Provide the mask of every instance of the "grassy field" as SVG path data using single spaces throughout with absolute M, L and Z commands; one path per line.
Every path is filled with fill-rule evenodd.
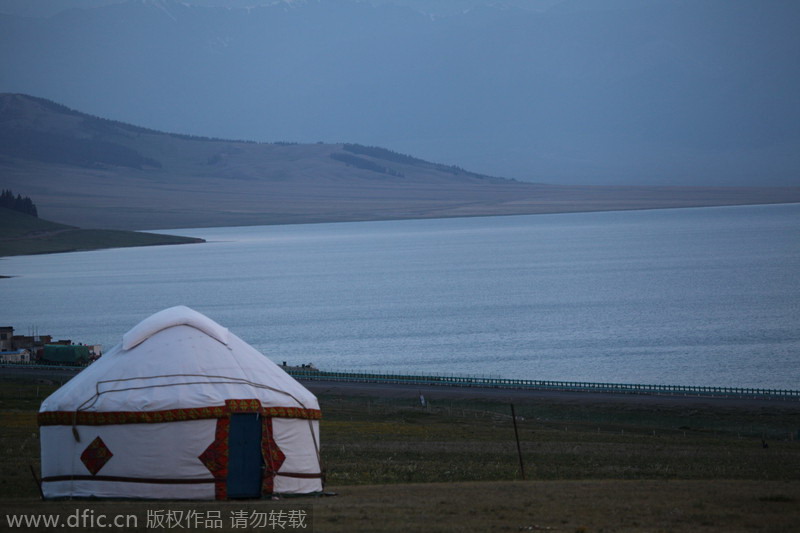
M 65 252 L 111 248 L 204 242 L 202 240 L 188 237 L 116 230 L 82 229 L 52 222 L 2 208 L 0 208 L 0 257 L 7 256 Z
M 651 409 L 634 405 L 577 405 L 541 403 L 516 405 L 517 421 L 527 478 L 540 480 L 631 479 L 715 479 L 792 480 L 800 470 L 800 444 L 794 440 L 800 424 L 799 412 L 791 409 L 771 411 L 684 407 Z M 365 398 L 323 397 L 326 418 L 323 425 L 326 462 L 330 464 L 329 480 L 331 485 L 458 481 L 494 481 L 519 479 L 519 464 L 509 404 L 474 401 L 445 401 L 422 409 L 411 400 Z
M 241 508 L 266 510 L 298 505 L 309 509 L 315 531 L 789 531 L 800 527 L 800 441 L 800 406 L 778 402 L 772 407 L 681 406 L 649 408 L 636 404 L 578 404 L 555 401 L 516 404 L 526 480 L 522 482 L 509 404 L 484 401 L 440 401 L 423 408 L 414 398 L 386 398 L 322 395 L 322 452 L 330 490 L 338 497 L 256 502 L 170 503 L 171 507 L 228 513 Z M 143 513 L 154 504 L 127 502 L 40 502 L 29 464 L 38 472 L 38 431 L 35 414 L 40 403 L 58 384 L 0 380 L 0 450 L 0 499 L 4 512 L 69 512 L 89 505 L 94 512 Z

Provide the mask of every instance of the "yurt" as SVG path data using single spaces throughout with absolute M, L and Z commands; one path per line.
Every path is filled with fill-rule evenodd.
M 197 499 L 257 498 L 277 494 L 308 494 L 322 491 L 318 420 L 322 417 L 316 397 L 269 359 L 213 320 L 185 306 L 166 309 L 140 322 L 124 335 L 121 342 L 43 401 L 38 417 L 41 437 L 42 490 L 45 498 L 95 497 L 100 498 Z

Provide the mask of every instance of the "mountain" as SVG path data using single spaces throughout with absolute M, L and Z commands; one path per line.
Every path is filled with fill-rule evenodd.
M 18 94 L 0 94 L 0 185 L 35 199 L 40 217 L 86 228 L 141 229 L 443 217 L 782 202 L 800 201 L 800 188 L 572 187 L 527 183 L 479 174 L 457 167 L 437 164 L 382 148 L 351 144 L 256 143 L 165 133 L 81 113 L 45 99 Z
M 800 4 L 793 0 L 561 0 L 238 0 L 232 3 L 221 0 L 78 0 L 48 17 L 0 15 L 0 91 L 38 95 L 93 114 L 164 131 L 223 138 L 244 138 L 258 141 L 349 142 L 380 147 L 489 174 L 546 183 L 727 186 L 740 185 L 797 185 L 800 172 L 799 32 Z M 31 11 L 40 2 L 24 2 Z

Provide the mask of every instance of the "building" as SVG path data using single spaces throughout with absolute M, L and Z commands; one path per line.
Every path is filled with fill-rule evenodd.
M 5 351 L 11 351 L 11 338 L 12 340 L 14 330 L 13 327 L 6 326 L 4 327 L 0 327 L 0 352 Z
M 20 350 L 26 350 L 30 360 L 37 361 L 41 359 L 44 353 L 44 347 L 47 345 L 55 345 L 70 346 L 74 343 L 68 339 L 62 339 L 54 341 L 51 335 L 15 335 L 13 326 L 4 326 L 0 328 L 0 352 L 12 352 L 16 353 Z M 102 353 L 102 349 L 101 345 L 89 345 L 89 350 L 92 361 L 99 358 Z
M 0 363 L 27 363 L 31 361 L 31 355 L 29 350 L 25 349 L 18 349 L 20 350 L 8 351 L 0 351 Z

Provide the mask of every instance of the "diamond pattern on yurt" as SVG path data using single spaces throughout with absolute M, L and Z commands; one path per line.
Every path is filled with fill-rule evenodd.
M 223 479 L 227 476 L 228 454 L 228 436 L 230 420 L 227 418 L 217 420 L 215 439 L 204 451 L 198 458 L 214 476 L 216 480 Z
M 83 452 L 80 457 L 81 460 L 92 475 L 96 475 L 111 458 L 114 455 L 98 435 L 87 447 Z

